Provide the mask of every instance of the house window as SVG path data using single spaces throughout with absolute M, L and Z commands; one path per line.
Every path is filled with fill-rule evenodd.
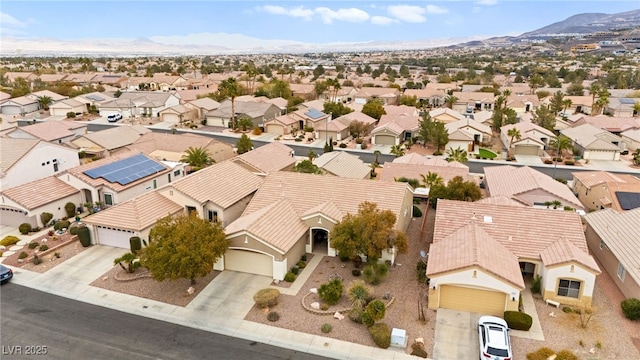
M 176 170 L 175 172 L 174 170 L 174 175 L 175 177 L 179 177 L 180 175 L 180 170 Z
M 572 280 L 560 279 L 557 295 L 560 296 L 570 297 L 575 298 L 579 298 L 580 292 L 581 282 L 579 281 Z
M 156 189 L 157 187 L 157 181 L 155 178 L 153 181 L 153 189 Z
M 171 174 L 168 174 L 168 182 L 171 183 L 172 179 L 171 178 Z
M 109 193 L 105 193 L 104 196 L 104 201 L 105 205 L 109 206 L 113 205 L 113 195 Z
M 619 263 L 617 271 L 617 275 L 620 279 L 620 280 L 624 281 L 625 280 L 626 270 L 622 264 L 620 263 Z
M 210 222 L 218 222 L 218 212 L 216 211 L 209 210 L 208 213 L 208 218 Z
M 58 172 L 59 169 L 58 164 L 59 163 L 53 163 L 53 168 L 54 172 Z

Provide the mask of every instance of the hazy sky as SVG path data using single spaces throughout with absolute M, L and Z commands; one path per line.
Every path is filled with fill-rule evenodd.
M 263 2 L 249 1 L 164 1 L 160 0 L 130 1 L 54 1 L 2 0 L 0 7 L 0 35 L 29 38 L 54 38 L 62 40 L 105 38 L 130 39 L 144 37 L 161 43 L 198 43 L 198 39 L 206 41 L 203 33 L 218 33 L 239 34 L 266 40 L 289 40 L 320 44 L 338 42 L 390 41 L 475 36 L 516 35 L 542 27 L 576 14 L 589 12 L 616 13 L 640 8 L 640 1 L 570 1 L 566 0 L 544 1 L 487 0 L 465 1 L 401 1 L 296 1 L 292 0 Z

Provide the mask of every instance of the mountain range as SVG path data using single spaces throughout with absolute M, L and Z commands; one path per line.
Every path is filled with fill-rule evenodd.
M 111 56 L 158 55 L 246 54 L 257 53 L 290 53 L 340 51 L 407 50 L 443 47 L 460 44 L 466 45 L 481 42 L 489 38 L 488 36 L 478 36 L 462 38 L 443 38 L 406 41 L 377 41 L 350 43 L 332 43 L 318 44 L 284 40 L 265 40 L 238 34 L 216 33 L 200 33 L 182 37 L 164 37 L 125 39 L 89 39 L 69 41 L 54 39 L 27 39 L 8 36 L 2 36 L 2 50 L 5 56 L 34 55 L 107 55 Z M 503 37 L 509 41 L 521 41 L 522 39 L 546 37 L 552 34 L 584 34 L 615 29 L 640 27 L 640 9 L 616 14 L 592 13 L 579 14 L 530 32 L 514 37 Z

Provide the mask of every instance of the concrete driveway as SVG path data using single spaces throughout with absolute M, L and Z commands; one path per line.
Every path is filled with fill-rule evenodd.
M 542 159 L 538 156 L 528 155 L 515 155 L 516 160 L 518 164 L 529 165 L 542 165 L 543 163 Z
M 438 309 L 436 317 L 435 338 L 432 358 L 439 360 L 479 359 L 479 345 L 477 327 L 477 323 L 480 316 L 479 314 L 461 311 L 445 309 Z

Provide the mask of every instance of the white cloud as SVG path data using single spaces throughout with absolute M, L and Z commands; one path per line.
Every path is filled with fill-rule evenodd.
M 310 9 L 305 9 L 304 7 L 300 6 L 288 9 L 283 8 L 285 7 L 271 5 L 267 5 L 255 8 L 258 10 L 273 14 L 280 15 L 284 15 L 299 18 L 303 18 L 307 20 L 311 19 L 314 13 L 314 11 Z
M 395 5 L 387 7 L 388 13 L 393 17 L 404 22 L 417 23 L 425 22 L 426 20 L 424 14 L 426 13 L 426 9 L 422 7 L 410 5 Z
M 387 25 L 393 23 L 398 21 L 391 18 L 383 16 L 373 16 L 371 17 L 371 21 L 373 24 L 380 25 Z
M 448 10 L 445 8 L 439 6 L 433 5 L 427 5 L 426 8 L 427 13 L 432 14 L 441 14 L 448 13 Z
M 5 35 L 23 35 L 25 32 L 21 29 L 26 29 L 29 25 L 35 23 L 36 21 L 32 19 L 29 19 L 25 21 L 20 20 L 4 12 L 0 12 L 0 24 L 2 24 L 2 29 L 1 33 Z
M 497 0 L 479 0 L 475 2 L 480 5 L 495 5 L 497 4 Z
M 355 8 L 349 8 L 334 10 L 324 7 L 319 7 L 314 10 L 322 18 L 323 22 L 327 24 L 331 24 L 335 20 L 340 21 L 351 22 L 355 22 L 357 23 L 366 21 L 371 17 L 368 13 L 362 10 Z

